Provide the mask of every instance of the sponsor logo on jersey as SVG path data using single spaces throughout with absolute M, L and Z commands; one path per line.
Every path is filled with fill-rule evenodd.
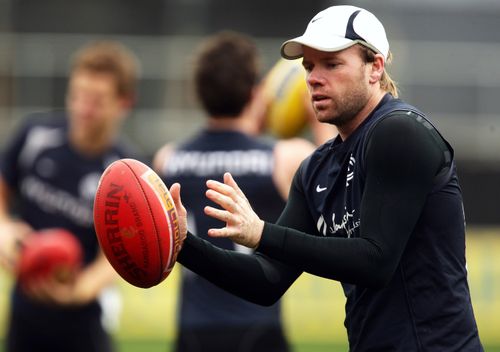
M 50 184 L 36 177 L 30 176 L 23 179 L 21 183 L 20 190 L 24 196 L 43 210 L 48 213 L 61 215 L 68 218 L 80 226 L 93 227 L 93 221 L 92 204 L 87 200 L 81 199 L 62 189 L 56 188 Z
M 168 164 L 167 173 L 172 176 L 179 174 L 185 175 L 190 174 L 202 177 L 206 176 L 223 174 L 225 172 L 231 172 L 233 176 L 252 175 L 268 175 L 272 174 L 274 160 L 271 152 L 260 150 L 236 150 L 234 151 L 210 151 L 206 152 L 200 151 L 179 151 L 174 154 Z
M 355 210 L 349 211 L 346 210 L 344 214 L 338 220 L 335 213 L 332 214 L 331 219 L 331 224 L 328 223 L 323 215 L 321 215 L 317 222 L 317 228 L 320 233 L 324 236 L 332 235 L 341 237 L 345 237 L 350 238 L 358 227 L 360 226 L 360 220 L 355 218 Z
M 316 192 L 319 193 L 323 192 L 323 191 L 327 190 L 327 187 L 322 187 L 318 184 L 316 187 Z

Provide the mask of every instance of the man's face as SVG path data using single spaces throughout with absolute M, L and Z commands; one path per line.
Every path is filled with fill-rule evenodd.
M 114 77 L 108 74 L 85 71 L 78 71 L 73 73 L 70 79 L 67 100 L 67 105 L 69 112 L 71 124 L 71 128 L 76 128 L 80 133 L 91 136 L 108 131 L 114 131 L 118 126 L 126 110 L 126 102 L 124 98 L 118 95 L 116 84 Z
M 370 64 L 366 64 L 362 59 L 358 47 L 354 46 L 338 52 L 323 52 L 307 47 L 303 47 L 303 65 L 307 74 L 306 81 L 310 92 L 312 105 L 315 111 L 317 119 L 321 122 L 328 122 L 340 127 L 344 126 L 355 118 L 369 100 L 369 79 L 368 72 Z

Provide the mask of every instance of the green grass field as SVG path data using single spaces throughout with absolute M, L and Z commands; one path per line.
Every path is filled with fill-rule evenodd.
M 170 346 L 163 341 L 123 341 L 119 343 L 118 348 L 120 352 L 171 352 Z M 303 344 L 293 346 L 293 352 L 346 352 L 348 348 L 344 345 L 339 345 L 327 344 L 325 345 Z
M 283 314 L 286 331 L 294 348 L 294 352 L 327 352 L 347 351 L 345 329 L 343 325 L 345 300 L 339 283 L 309 275 L 302 275 L 283 297 Z M 118 287 L 122 297 L 121 313 L 115 335 L 119 352 L 169 352 L 172 339 L 175 334 L 175 322 L 179 273 L 180 266 L 176 266 L 170 277 L 160 285 L 146 290 L 134 287 L 123 281 L 119 283 Z M 477 229 L 469 230 L 467 245 L 467 257 L 470 286 L 474 309 L 482 341 L 487 352 L 500 352 L 500 336 L 498 329 L 500 322 L 500 229 Z M 0 340 L 2 339 L 8 306 L 7 297 L 11 282 L 0 272 Z
M 119 341 L 117 348 L 118 352 L 170 352 L 172 351 L 168 342 L 160 340 L 138 340 L 134 341 Z M 344 345 L 336 345 L 330 344 L 326 345 L 304 344 L 293 346 L 293 352 L 346 352 L 348 348 Z M 0 347 L 0 352 L 4 352 L 3 347 Z
M 170 348 L 166 345 L 164 341 L 123 341 L 119 344 L 118 348 L 120 352 L 171 352 Z M 347 345 L 329 344 L 305 344 L 297 344 L 293 346 L 293 352 L 347 352 Z M 484 346 L 486 352 L 500 352 L 500 346 L 495 347 L 493 346 Z
M 171 352 L 171 350 L 169 342 L 161 340 L 160 341 L 154 340 L 145 340 L 127 341 L 121 340 L 118 344 L 117 348 L 119 352 Z M 301 344 L 295 344 L 293 347 L 293 352 L 347 352 L 347 346 L 340 344 L 320 344 L 305 343 Z M 500 352 L 500 346 L 484 346 L 486 352 Z M 0 346 L 0 352 L 4 352 L 3 348 Z

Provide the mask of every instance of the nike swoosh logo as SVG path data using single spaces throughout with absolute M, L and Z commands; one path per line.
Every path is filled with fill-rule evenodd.
M 316 189 L 316 193 L 317 192 L 319 193 L 324 191 L 328 188 L 326 187 L 320 187 L 320 185 L 317 185 Z
M 322 18 L 323 17 L 317 17 L 319 18 L 315 18 L 311 20 L 311 23 L 313 23 Z

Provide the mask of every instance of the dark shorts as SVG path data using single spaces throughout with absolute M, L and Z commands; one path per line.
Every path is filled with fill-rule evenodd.
M 287 340 L 281 328 L 277 326 L 262 326 L 257 325 L 249 327 L 211 328 L 181 330 L 177 338 L 174 352 L 219 352 L 223 351 L 240 352 L 286 352 L 290 351 Z
M 81 317 L 75 316 L 75 318 L 63 321 L 22 317 L 16 314 L 11 314 L 8 327 L 6 339 L 6 352 L 89 352 L 111 352 L 114 350 L 110 336 L 104 329 L 100 320 L 100 315 L 96 315 Z

